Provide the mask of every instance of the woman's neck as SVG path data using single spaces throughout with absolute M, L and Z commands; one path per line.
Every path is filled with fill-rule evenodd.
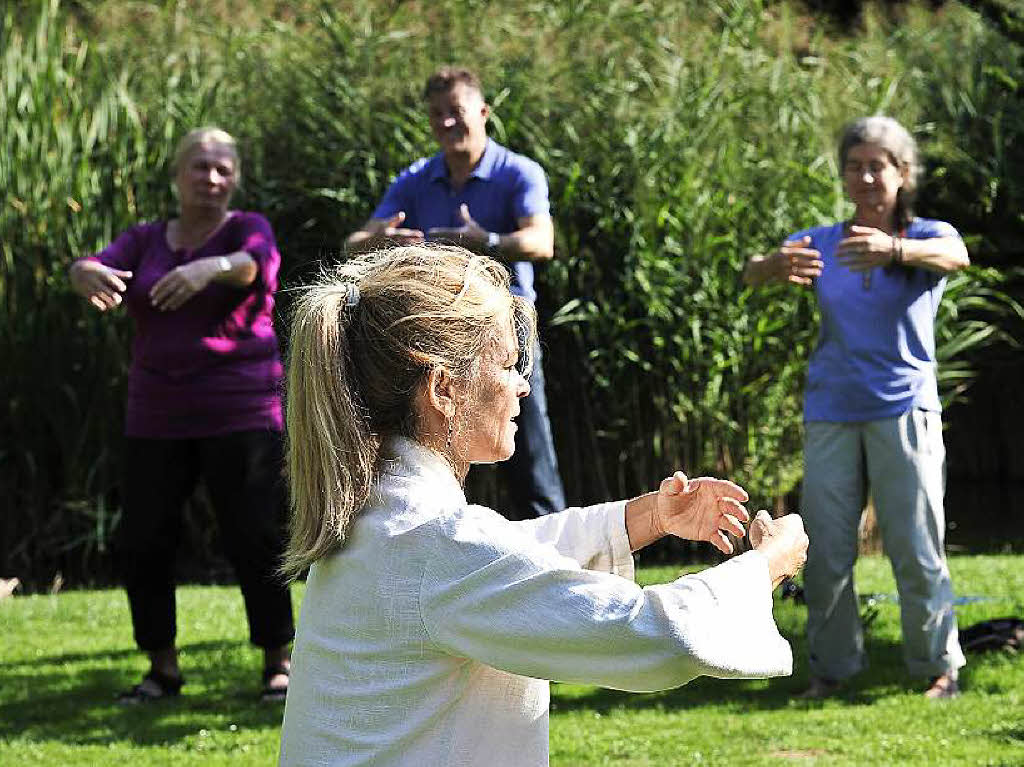
M 875 210 L 858 208 L 850 222 L 854 225 L 878 229 L 892 235 L 897 229 L 895 211 L 889 210 Z
M 228 218 L 229 212 L 226 208 L 200 207 L 183 207 L 179 217 L 175 223 L 174 239 L 182 246 L 191 247 L 202 245 L 224 222 Z

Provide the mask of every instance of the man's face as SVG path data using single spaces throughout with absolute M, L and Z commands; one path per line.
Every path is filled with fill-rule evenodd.
M 450 90 L 432 94 L 428 101 L 428 116 L 431 129 L 443 152 L 470 152 L 482 146 L 486 139 L 486 121 L 489 114 L 489 108 L 478 91 L 464 83 L 456 83 Z

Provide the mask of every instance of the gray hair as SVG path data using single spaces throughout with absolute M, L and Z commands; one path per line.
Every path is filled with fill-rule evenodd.
M 921 166 L 916 142 L 907 129 L 894 119 L 888 116 L 876 115 L 858 119 L 846 125 L 840 138 L 838 150 L 839 169 L 844 169 L 849 151 L 855 146 L 868 143 L 877 145 L 889 154 L 890 159 L 903 175 L 905 180 L 897 195 L 896 222 L 900 228 L 907 226 L 913 218 L 913 203 L 916 197 Z

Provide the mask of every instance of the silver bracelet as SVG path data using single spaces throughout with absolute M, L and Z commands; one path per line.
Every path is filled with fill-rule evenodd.
M 232 267 L 230 260 L 225 256 L 220 256 L 218 260 L 218 268 L 219 272 L 223 273 L 231 271 Z
M 488 232 L 487 237 L 486 245 L 488 249 L 495 249 L 499 247 L 500 241 L 500 235 L 495 232 Z

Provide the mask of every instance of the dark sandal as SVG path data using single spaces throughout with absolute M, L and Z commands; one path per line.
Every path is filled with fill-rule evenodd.
M 263 686 L 261 694 L 261 700 L 265 702 L 280 702 L 285 700 L 289 686 L 279 687 L 270 687 L 270 681 L 274 676 L 281 675 L 288 677 L 290 676 L 290 667 L 282 664 L 278 664 L 273 666 L 265 667 L 262 674 L 262 680 Z
M 118 695 L 117 702 L 123 705 L 132 705 L 152 702 L 178 696 L 184 683 L 183 677 L 177 676 L 171 676 L 152 668 L 143 678 L 143 682 Z M 146 685 L 149 681 L 152 685 Z

